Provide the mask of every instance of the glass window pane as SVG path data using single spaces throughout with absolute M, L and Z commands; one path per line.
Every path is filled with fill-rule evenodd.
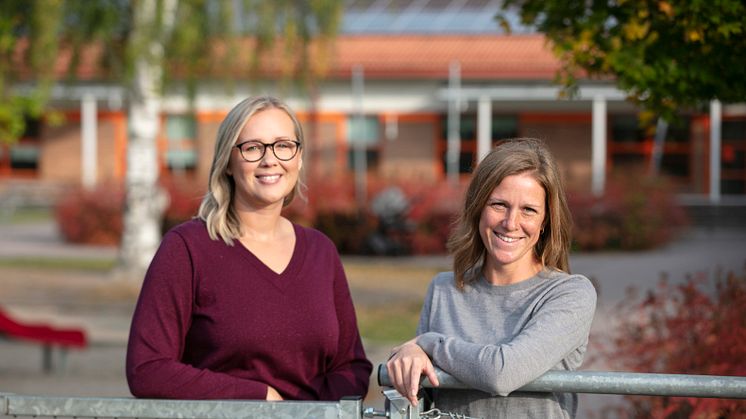
M 676 154 L 664 153 L 661 162 L 661 170 L 669 175 L 685 177 L 689 175 L 689 154 Z
M 676 121 L 669 124 L 666 135 L 666 141 L 674 143 L 688 143 L 690 139 L 690 118 L 686 117 Z
M 467 174 L 472 172 L 474 168 L 475 156 L 475 152 L 466 152 L 462 151 L 459 156 L 459 173 Z M 447 159 L 447 153 L 444 153 L 441 160 L 443 165 L 444 171 L 447 171 L 448 164 Z
M 746 151 L 737 149 L 732 145 L 727 144 L 723 146 L 722 153 L 722 169 L 726 169 L 742 170 L 746 169 Z
M 492 130 L 491 137 L 493 141 L 518 137 L 518 118 L 512 115 L 508 116 L 503 115 L 493 116 L 492 121 Z
M 347 120 L 348 143 L 353 144 L 357 144 L 360 140 L 369 147 L 378 144 L 380 133 L 380 124 L 377 116 L 366 116 L 362 117 L 350 116 Z
M 722 122 L 722 140 L 725 141 L 739 142 L 746 143 L 746 120 L 726 120 Z
M 380 156 L 380 152 L 376 149 L 367 149 L 365 153 L 366 163 L 366 167 L 367 171 L 376 170 L 379 164 Z M 348 151 L 347 155 L 348 169 L 354 172 L 355 168 L 355 150 L 351 148 Z
M 18 169 L 34 169 L 38 168 L 39 152 L 38 146 L 32 145 L 19 144 L 14 146 L 10 149 L 10 160 L 11 168 Z
M 644 164 L 645 162 L 644 156 L 642 154 L 632 153 L 616 153 L 612 155 L 612 161 L 614 166 L 637 165 Z
M 169 169 L 192 169 L 196 167 L 197 159 L 196 149 L 195 145 L 196 141 L 196 121 L 192 115 L 168 115 L 166 121 L 166 134 L 168 142 L 168 148 L 164 156 L 166 165 Z
M 746 193 L 746 182 L 741 180 L 731 179 L 722 179 L 721 182 L 721 192 L 724 194 L 742 194 Z
M 196 162 L 197 158 L 195 150 L 168 150 L 166 156 L 167 164 L 169 168 L 176 168 L 187 169 L 196 167 Z
M 462 114 L 459 123 L 460 140 L 464 142 L 474 142 L 476 139 L 476 114 Z M 442 115 L 442 122 L 441 126 L 443 130 L 441 134 L 443 139 L 447 139 L 449 127 L 448 119 L 448 115 Z
M 166 136 L 171 141 L 176 140 L 195 139 L 196 135 L 196 122 L 192 116 L 182 115 L 168 115 L 166 122 Z
M 642 142 L 645 138 L 645 132 L 640 126 L 638 119 L 636 115 L 616 115 L 611 117 L 611 140 L 615 142 L 626 142 L 637 143 Z

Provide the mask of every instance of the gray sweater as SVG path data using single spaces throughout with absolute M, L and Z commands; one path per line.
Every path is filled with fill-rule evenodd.
M 467 286 L 462 292 L 456 288 L 452 271 L 438 274 L 430 284 L 421 314 L 417 342 L 432 359 L 435 365 L 476 390 L 454 390 L 438 389 L 435 393 L 435 406 L 444 411 L 484 418 L 570 418 L 575 416 L 577 409 L 577 395 L 567 393 L 522 393 L 514 391 L 550 370 L 574 370 L 580 366 L 587 346 L 589 332 L 595 309 L 596 292 L 590 281 L 583 276 L 546 270 L 529 279 L 515 284 L 500 286 L 491 285 L 483 277 Z

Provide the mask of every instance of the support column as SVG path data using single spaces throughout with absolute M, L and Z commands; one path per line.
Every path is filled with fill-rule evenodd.
M 596 196 L 600 196 L 604 195 L 606 167 L 606 145 L 607 141 L 606 134 L 607 130 L 606 123 L 607 115 L 606 100 L 603 96 L 599 95 L 594 97 L 593 101 L 592 118 L 592 193 Z
M 489 152 L 492 146 L 491 141 L 492 122 L 491 99 L 489 96 L 481 96 L 478 102 L 477 125 L 477 164 L 482 161 Z
M 720 186 L 721 180 L 721 137 L 722 107 L 721 102 L 713 99 L 710 103 L 710 171 L 709 198 L 711 203 L 715 204 L 720 202 L 721 194 L 721 190 Z
M 461 81 L 460 72 L 460 64 L 457 60 L 450 63 L 449 72 L 449 86 L 448 109 L 448 132 L 446 158 L 446 171 L 449 182 L 457 185 L 459 178 L 460 148 L 460 115 L 461 111 L 460 94 Z
M 82 177 L 81 181 L 84 188 L 90 189 L 96 185 L 97 177 L 97 102 L 95 96 L 91 94 L 85 94 L 82 99 L 81 104 L 81 120 L 82 128 L 81 151 L 81 163 Z
M 367 155 L 366 151 L 367 147 L 366 141 L 363 103 L 364 91 L 364 70 L 362 65 L 355 65 L 352 70 L 352 89 L 355 102 L 355 119 L 357 127 L 357 132 L 352 134 L 359 138 L 351 138 L 353 147 L 356 199 L 360 208 L 364 208 L 367 200 Z

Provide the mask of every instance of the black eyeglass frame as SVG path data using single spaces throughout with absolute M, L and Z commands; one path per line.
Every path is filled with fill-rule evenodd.
M 282 140 L 278 140 L 272 143 L 263 143 L 259 141 L 255 140 L 247 140 L 233 146 L 238 149 L 240 155 L 244 161 L 252 163 L 257 162 L 262 160 L 266 154 L 266 151 L 268 147 L 272 149 L 272 152 L 277 159 L 281 161 L 289 161 L 295 158 L 302 146 L 301 142 L 294 140 L 288 140 L 284 139 Z M 246 158 L 243 154 L 241 147 L 248 143 L 252 143 L 261 144 L 263 147 L 261 156 L 255 160 L 250 160 Z M 290 158 L 286 159 L 280 158 L 275 151 L 274 146 L 278 143 L 282 142 L 288 142 L 293 143 L 297 146 L 294 153 Z

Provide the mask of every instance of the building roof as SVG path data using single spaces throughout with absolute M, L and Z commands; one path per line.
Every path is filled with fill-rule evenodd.
M 486 34 L 436 35 L 400 34 L 396 35 L 340 35 L 335 39 L 327 74 L 331 79 L 349 79 L 355 66 L 362 66 L 366 79 L 425 79 L 442 80 L 448 78 L 450 62 L 460 62 L 461 78 L 465 80 L 552 80 L 559 67 L 559 61 L 552 53 L 543 35 L 535 34 L 513 35 Z M 74 77 L 81 81 L 107 80 L 108 71 L 100 65 L 100 58 L 103 53 L 101 46 L 93 46 L 84 49 Z M 280 74 L 287 69 L 286 56 L 281 53 L 282 47 L 278 45 L 276 54 L 261 59 L 262 73 L 267 74 Z M 59 79 L 68 79 L 67 66 L 71 59 L 70 51 L 62 50 L 59 55 L 55 69 Z M 248 74 L 249 53 L 237 59 L 231 77 L 242 78 Z M 250 51 L 254 41 L 247 39 L 239 47 L 238 51 Z M 21 44 L 16 56 L 21 69 L 22 56 L 25 45 Z M 210 72 L 224 73 L 225 69 L 216 64 Z M 216 46 L 215 50 L 216 56 L 226 53 L 227 49 Z M 21 73 L 28 77 L 31 73 L 22 69 Z
M 334 61 L 330 71 L 332 77 L 348 77 L 354 65 L 363 65 L 365 78 L 408 79 L 414 78 L 447 79 L 450 63 L 457 60 L 460 64 L 462 79 L 482 79 L 489 80 L 502 79 L 543 80 L 552 79 L 559 67 L 559 62 L 548 46 L 543 35 L 377 35 L 343 36 L 336 40 Z

